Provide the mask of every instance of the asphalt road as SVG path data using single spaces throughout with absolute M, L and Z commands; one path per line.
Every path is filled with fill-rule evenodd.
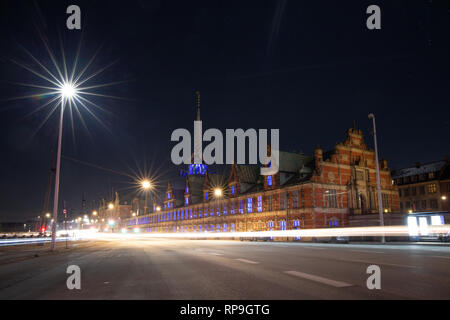
M 50 254 L 42 248 L 38 257 L 34 257 L 35 247 L 30 246 L 20 252 L 15 249 L 0 249 L 0 299 L 450 299 L 450 246 L 394 245 L 357 245 L 249 242 L 209 240 L 142 240 L 91 241 L 79 243 L 70 243 L 70 249 L 58 248 L 58 252 Z M 66 268 L 70 265 L 78 265 L 81 269 L 81 290 L 69 290 L 66 285 L 67 275 Z M 381 289 L 369 290 L 365 284 L 369 276 L 366 272 L 368 265 L 378 265 L 381 270 Z

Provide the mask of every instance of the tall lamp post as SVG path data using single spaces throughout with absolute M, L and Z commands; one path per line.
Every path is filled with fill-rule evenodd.
M 377 177 L 378 205 L 379 213 L 380 227 L 384 227 L 383 207 L 381 189 L 380 181 L 379 162 L 378 158 L 377 141 L 376 128 L 376 124 L 375 117 L 373 113 L 368 114 L 369 119 L 372 119 L 373 125 L 374 144 L 375 150 L 376 173 Z M 385 242 L 385 236 L 383 231 L 381 238 L 381 243 L 384 244 Z
M 147 214 L 148 206 L 148 191 L 152 188 L 152 184 L 149 179 L 145 179 L 141 181 L 141 187 L 145 193 L 144 206 L 144 215 Z M 136 216 L 136 226 L 138 226 L 138 216 Z M 139 229 L 135 229 L 135 231 L 137 230 Z
M 67 81 L 59 90 L 61 101 L 60 115 L 59 126 L 58 141 L 57 156 L 56 173 L 55 182 L 54 197 L 53 214 L 53 218 L 54 222 L 52 225 L 51 251 L 54 251 L 56 239 L 56 229 L 57 221 L 58 205 L 59 193 L 60 171 L 61 160 L 62 138 L 63 120 L 64 110 L 66 102 L 76 95 L 76 90 L 75 86 L 71 83 Z

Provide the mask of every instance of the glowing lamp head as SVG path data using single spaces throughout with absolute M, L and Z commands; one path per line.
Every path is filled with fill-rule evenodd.
M 149 180 L 143 180 L 141 183 L 143 189 L 147 189 L 146 190 L 151 188 L 151 184 Z
M 108 205 L 109 210 L 110 209 L 114 209 L 114 204 L 110 203 Z
M 218 188 L 217 187 L 214 191 L 215 196 L 218 197 L 222 196 L 222 189 Z
M 74 96 L 76 93 L 76 89 L 72 83 L 65 83 L 61 86 L 60 91 L 60 93 L 62 97 L 66 98 L 70 98 Z

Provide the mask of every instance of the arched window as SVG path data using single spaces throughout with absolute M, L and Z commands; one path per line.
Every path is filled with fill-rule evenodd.
M 272 180 L 272 176 L 268 176 L 267 179 L 267 184 L 268 186 L 272 186 L 273 182 Z

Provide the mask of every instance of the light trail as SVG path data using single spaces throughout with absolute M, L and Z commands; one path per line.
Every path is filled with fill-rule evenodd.
M 346 237 L 369 236 L 382 236 L 382 235 L 394 237 L 401 236 L 410 236 L 410 231 L 408 226 L 386 226 L 382 227 L 377 226 L 373 227 L 330 228 L 318 229 L 285 230 L 275 231 L 234 232 L 191 232 L 169 233 L 135 233 L 133 228 L 127 229 L 127 233 L 113 233 L 93 232 L 83 235 L 92 239 L 104 240 L 135 239 L 168 238 L 185 238 L 193 239 L 216 238 L 280 238 L 313 237 L 317 238 L 330 237 Z M 445 234 L 450 232 L 450 225 L 441 225 L 439 226 L 429 226 L 428 233 Z

